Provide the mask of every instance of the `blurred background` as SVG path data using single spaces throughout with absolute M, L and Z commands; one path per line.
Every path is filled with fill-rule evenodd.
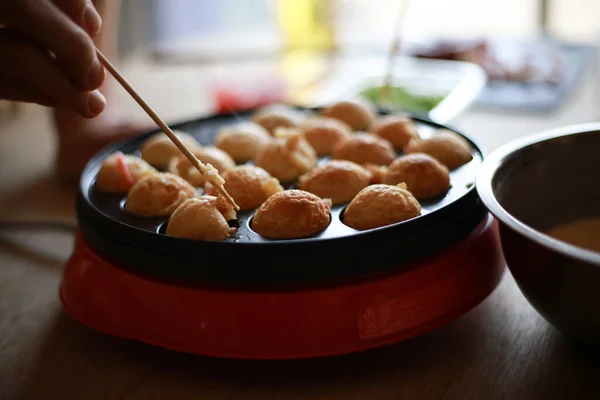
M 595 73 L 596 50 L 600 41 L 600 2 L 592 0 L 208 0 L 129 0 L 121 2 L 118 42 L 119 64 L 135 87 L 168 119 L 180 120 L 214 112 L 242 109 L 282 100 L 309 106 L 318 105 L 356 94 L 363 94 L 377 102 L 386 73 L 392 76 L 392 105 L 396 108 L 424 114 L 440 122 L 449 122 L 468 109 L 474 112 L 549 115 L 563 108 L 588 72 Z M 124 114 L 143 117 L 143 111 L 118 87 L 120 99 L 119 107 Z M 594 86 L 593 118 L 600 118 L 600 82 L 596 79 L 587 83 Z M 388 59 L 393 40 L 399 40 L 398 58 Z M 165 102 L 166 90 L 171 98 Z
M 379 47 L 390 41 L 399 7 L 406 0 L 148 0 L 130 0 L 123 2 L 122 27 L 128 33 L 122 36 L 123 51 L 127 51 L 152 44 L 162 46 L 165 52 L 189 52 L 188 56 L 205 54 L 213 51 L 231 56 L 238 51 L 248 54 L 278 51 L 287 41 L 300 42 L 303 33 L 308 37 L 304 40 L 332 45 L 341 44 L 350 48 L 359 44 L 371 47 Z M 573 41 L 593 40 L 600 26 L 600 4 L 594 0 L 415 0 L 410 3 L 409 15 L 404 24 L 404 34 L 417 39 L 423 36 L 459 37 L 476 36 L 519 38 L 533 38 L 546 29 L 560 40 Z
M 280 98 L 293 102 L 314 104 L 356 92 L 373 91 L 388 69 L 386 58 L 394 38 L 400 38 L 401 61 L 394 64 L 394 75 L 398 85 L 397 102 L 399 107 L 427 113 L 438 105 L 445 107 L 437 116 L 443 123 L 469 106 L 489 110 L 545 113 L 553 111 L 564 103 L 592 62 L 600 27 L 600 2 L 592 0 L 223 0 L 129 0 L 122 3 L 119 51 L 124 61 L 142 58 L 155 66 L 212 67 L 205 78 L 210 81 L 208 92 L 215 104 L 213 109 L 242 108 Z M 424 60 L 440 59 L 466 62 L 479 66 L 480 71 L 462 63 L 406 62 L 403 56 L 418 56 Z M 485 84 L 478 81 L 480 72 L 485 74 Z M 452 93 L 452 102 L 441 103 Z

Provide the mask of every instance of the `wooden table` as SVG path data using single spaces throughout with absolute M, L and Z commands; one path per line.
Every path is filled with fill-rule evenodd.
M 326 359 L 285 362 L 258 362 L 222 360 L 182 354 L 106 336 L 81 326 L 62 311 L 57 295 L 62 267 L 72 247 L 71 236 L 58 234 L 4 233 L 0 238 L 0 399 L 229 399 L 312 398 L 355 399 L 511 399 L 600 398 L 600 361 L 582 351 L 575 349 L 540 317 L 525 300 L 508 272 L 494 293 L 475 309 L 444 328 L 410 341 L 359 354 Z M 52 179 L 53 139 L 46 112 L 30 106 L 21 117 L 12 121 L 0 121 L 0 219 L 52 217 L 73 220 L 73 190 L 59 188 Z M 491 150 L 514 137 L 560 125 L 589 121 L 595 116 L 592 85 L 586 83 L 563 109 L 549 116 L 512 115 L 472 112 L 462 115 L 455 123 Z M 202 71 L 182 70 L 167 71 L 148 69 L 137 85 L 168 120 L 176 120 L 196 114 L 208 104 L 201 91 L 188 90 L 190 78 L 202 82 Z M 163 78 L 159 81 L 180 88 L 187 96 L 175 107 L 156 86 L 156 76 Z M 124 110 L 135 111 L 135 105 L 124 100 Z

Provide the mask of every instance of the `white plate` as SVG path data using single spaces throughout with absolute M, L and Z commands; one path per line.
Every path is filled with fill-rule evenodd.
M 465 62 L 414 58 L 410 57 L 398 57 L 393 68 L 393 84 L 403 87 L 415 93 L 427 95 L 440 95 L 446 97 L 427 115 L 434 121 L 440 123 L 447 123 L 469 107 L 477 97 L 488 81 L 482 68 L 474 64 Z M 370 86 L 382 84 L 386 66 L 386 57 L 380 57 L 342 59 L 332 76 L 308 92 L 303 93 L 296 101 L 313 106 L 323 106 L 338 100 L 356 95 Z

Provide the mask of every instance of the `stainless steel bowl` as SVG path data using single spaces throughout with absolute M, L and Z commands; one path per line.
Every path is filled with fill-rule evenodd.
M 484 161 L 476 182 L 477 191 L 485 205 L 498 221 L 502 248 L 508 267 L 523 294 L 533 307 L 551 324 L 566 335 L 578 341 L 596 345 L 600 344 L 600 253 L 587 250 L 557 240 L 544 233 L 557 225 L 583 218 L 600 217 L 600 122 L 556 129 L 511 142 L 495 151 Z

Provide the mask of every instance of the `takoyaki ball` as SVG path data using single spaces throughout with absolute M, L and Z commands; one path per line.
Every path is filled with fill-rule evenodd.
M 225 198 L 216 190 L 214 188 L 210 182 L 206 182 L 205 189 L 207 186 L 210 190 L 205 190 L 205 195 L 215 197 L 216 199 L 216 205 L 220 212 L 224 215 L 225 219 L 229 221 L 237 219 L 237 215 L 236 211 L 231 203 Z
M 215 147 L 209 146 L 204 147 L 200 147 L 194 150 L 193 153 L 203 164 L 210 164 L 219 171 L 219 175 L 235 167 L 235 161 L 224 151 Z M 176 174 L 180 176 L 196 187 L 200 187 L 204 185 L 205 179 L 201 172 L 189 161 L 185 155 L 182 155 L 177 158 L 174 158 L 169 165 L 169 172 Z
M 383 183 L 390 185 L 394 185 L 404 182 L 411 193 L 418 199 L 431 198 L 439 195 L 447 191 L 450 187 L 450 177 L 448 168 L 432 157 L 426 154 L 420 153 L 412 153 L 401 157 L 393 161 L 388 167 L 384 178 Z
M 371 175 L 371 179 L 370 184 L 379 184 L 383 183 L 384 178 L 386 173 L 387 173 L 387 166 L 378 165 L 370 164 L 365 164 L 364 167 L 370 171 Z
M 259 152 L 255 161 L 255 165 L 264 169 L 281 182 L 285 183 L 294 181 L 300 176 L 316 166 L 318 161 L 316 152 L 305 139 L 302 131 L 291 128 L 278 128 L 275 138 Z
M 349 138 L 352 132 L 350 127 L 345 123 L 336 119 L 324 117 L 314 117 L 307 120 L 301 127 L 304 132 L 306 139 L 319 155 L 325 155 L 330 153 L 335 145 L 341 140 Z
M 166 168 L 172 159 L 173 158 L 183 154 L 179 149 L 165 133 L 161 132 L 156 134 L 155 134 L 145 140 L 140 149 L 142 158 L 150 164 L 158 168 Z M 184 132 L 174 131 L 176 135 L 183 143 L 187 147 L 191 150 L 198 148 L 200 145 L 193 136 Z
M 143 178 L 134 185 L 130 191 L 125 206 L 125 210 L 130 213 L 140 216 L 146 217 L 163 216 L 171 215 L 175 210 L 179 206 L 186 200 L 196 195 L 195 188 L 182 178 L 176 175 L 169 173 L 155 173 L 147 176 Z
M 278 127 L 297 127 L 302 123 L 305 117 L 303 113 L 293 108 L 283 104 L 270 104 L 256 111 L 252 118 L 252 122 L 259 124 L 273 135 Z
M 336 102 L 321 111 L 321 116 L 337 119 L 345 123 L 355 131 L 367 131 L 376 117 L 377 111 L 374 105 L 368 100 L 360 97 Z
M 172 158 L 167 169 L 169 173 L 177 175 L 181 177 L 195 187 L 202 187 L 205 183 L 205 179 L 203 175 L 194 167 L 184 155 Z
M 216 206 L 217 208 L 225 218 L 228 221 L 237 219 L 237 215 L 236 211 L 234 207 L 226 198 L 219 194 L 212 196 L 216 198 Z
M 112 154 L 104 160 L 96 177 L 96 184 L 99 190 L 109 193 L 126 193 L 143 177 L 157 172 L 158 171 L 142 159 L 131 155 L 125 155 L 119 151 Z
M 367 164 L 380 165 L 387 165 L 393 161 L 396 155 L 391 144 L 386 140 L 370 134 L 364 133 L 357 133 L 349 138 L 338 143 L 334 148 L 332 154 L 332 159 L 341 159 L 351 161 L 361 165 Z
M 268 131 L 262 126 L 252 122 L 242 122 L 231 126 L 227 126 L 220 129 L 215 138 L 215 146 L 229 154 L 234 161 L 238 163 L 244 163 L 254 159 L 258 151 L 268 143 L 272 138 Z
M 212 146 L 207 146 L 197 149 L 193 154 L 201 161 L 205 164 L 209 164 L 209 163 L 219 171 L 219 173 L 223 173 L 235 167 L 236 164 L 232 157 L 224 151 L 216 147 Z
M 228 171 L 222 176 L 225 181 L 224 187 L 242 211 L 254 209 L 258 208 L 264 201 L 274 194 L 284 190 L 279 181 L 262 168 L 255 166 L 238 166 Z
M 425 139 L 417 138 L 412 138 L 403 151 L 406 153 L 425 153 L 435 158 L 451 170 L 455 169 L 467 163 L 472 160 L 471 148 L 469 144 L 464 138 L 449 130 L 441 130 L 430 137 Z
M 346 203 L 352 200 L 360 190 L 369 185 L 372 177 L 370 172 L 365 168 L 357 164 L 350 161 L 340 160 L 332 160 L 313 169 L 299 178 L 299 189 L 312 193 L 322 198 L 327 198 L 331 200 L 333 204 L 337 204 Z
M 343 215 L 343 220 L 344 224 L 360 231 L 381 227 L 404 221 L 421 215 L 421 207 L 418 201 L 406 188 L 404 184 L 393 185 L 377 184 L 365 188 L 355 196 L 346 209 Z
M 396 150 L 401 151 L 408 142 L 413 138 L 418 137 L 418 133 L 416 125 L 413 120 L 406 116 L 398 115 L 385 115 L 376 120 L 370 128 L 371 133 L 389 141 Z
M 324 230 L 330 224 L 330 215 L 331 201 L 301 190 L 286 190 L 275 194 L 267 199 L 259 208 L 252 219 L 252 229 L 256 232 L 265 237 L 273 239 L 296 239 L 311 236 Z
M 218 241 L 226 239 L 236 232 L 236 228 L 230 228 L 226 218 L 217 206 L 217 198 L 212 196 L 202 196 L 185 200 L 173 213 L 168 222 L 166 233 L 168 236 L 205 241 Z

